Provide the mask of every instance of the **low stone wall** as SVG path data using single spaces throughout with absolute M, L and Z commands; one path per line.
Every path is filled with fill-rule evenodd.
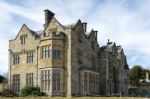
M 8 84 L 0 83 L 0 92 L 4 89 L 8 88 L 7 85 Z
M 139 97 L 74 97 L 70 98 L 62 97 L 51 97 L 53 98 L 47 97 L 12 97 L 14 98 L 10 97 L 0 97 L 0 99 L 147 99 L 149 98 Z
M 1 92 L 3 88 L 3 84 L 1 82 L 0 84 L 0 92 Z

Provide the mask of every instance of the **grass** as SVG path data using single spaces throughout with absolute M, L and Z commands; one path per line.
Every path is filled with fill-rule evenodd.
M 0 99 L 147 99 L 149 98 L 135 97 L 74 97 L 70 98 L 66 97 L 11 97 L 13 98 L 7 97 L 0 97 Z

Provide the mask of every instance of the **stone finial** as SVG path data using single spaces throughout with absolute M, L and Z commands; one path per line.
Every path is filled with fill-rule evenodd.
M 110 42 L 110 40 L 108 38 L 107 44 L 111 43 Z
M 108 44 L 110 42 L 109 38 L 108 40 Z
M 114 43 L 110 42 L 109 38 L 107 44 L 108 45 L 112 44 Z

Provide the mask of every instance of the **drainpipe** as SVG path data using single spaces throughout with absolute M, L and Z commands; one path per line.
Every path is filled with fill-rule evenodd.
M 11 58 L 12 60 L 11 56 L 12 52 L 9 48 L 8 52 L 9 50 L 9 85 L 10 83 L 9 87 L 11 91 L 12 88 L 11 87 Z
M 37 46 L 37 77 L 36 86 L 38 86 L 38 52 L 39 46 Z

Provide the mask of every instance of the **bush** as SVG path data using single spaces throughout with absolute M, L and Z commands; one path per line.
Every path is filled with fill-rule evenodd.
M 47 95 L 43 92 L 40 92 L 40 96 L 45 96 Z
M 24 96 L 41 96 L 46 95 L 42 93 L 44 92 L 41 92 L 39 87 L 27 86 L 25 86 L 21 91 L 21 95 Z
M 1 92 L 1 96 L 10 97 L 17 96 L 17 94 L 16 94 L 12 91 L 8 89 L 5 89 Z

